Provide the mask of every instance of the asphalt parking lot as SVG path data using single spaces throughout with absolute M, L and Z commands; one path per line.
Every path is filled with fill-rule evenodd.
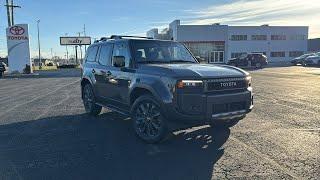
M 104 179 L 113 180 L 128 179 L 139 180 L 143 179 L 150 180 L 156 179 L 175 180 L 241 179 L 316 179 L 320 177 L 320 68 L 288 67 L 274 67 L 252 72 L 255 97 L 255 109 L 242 122 L 230 129 L 215 129 L 205 126 L 188 129 L 176 132 L 160 145 L 148 145 L 138 139 L 131 128 L 130 119 L 106 110 L 97 118 L 88 117 L 85 113 L 80 97 L 79 72 L 74 70 L 66 70 L 42 73 L 37 77 L 0 79 L 0 179 L 11 180 L 34 179 Z

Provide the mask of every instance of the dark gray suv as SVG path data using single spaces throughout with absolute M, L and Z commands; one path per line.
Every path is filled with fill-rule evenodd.
M 251 83 L 251 78 L 248 73 L 238 68 L 225 65 L 218 65 L 200 64 L 192 54 L 182 43 L 129 36 L 112 36 L 108 38 L 103 38 L 89 47 L 82 68 L 82 78 L 81 82 L 82 96 L 86 112 L 92 115 L 98 115 L 103 107 L 131 116 L 133 127 L 137 135 L 148 143 L 155 143 L 164 139 L 169 132 L 173 130 L 173 124 L 186 124 L 193 126 L 208 124 L 216 126 L 232 126 L 245 117 L 253 108 L 253 99 Z

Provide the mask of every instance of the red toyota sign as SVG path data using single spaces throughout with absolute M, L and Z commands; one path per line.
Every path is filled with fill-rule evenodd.
M 14 35 L 19 35 L 17 36 L 22 35 L 25 33 L 25 29 L 22 27 L 18 26 L 14 26 L 10 28 L 10 33 Z

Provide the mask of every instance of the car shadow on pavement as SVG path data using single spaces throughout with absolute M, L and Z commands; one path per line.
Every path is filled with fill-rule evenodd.
M 109 112 L 96 117 L 90 117 L 84 114 L 64 116 L 52 117 L 0 126 L 0 179 L 78 179 L 105 179 L 110 180 L 129 179 L 140 180 L 145 179 L 149 180 L 158 179 L 172 180 L 180 179 L 189 180 L 199 179 L 208 180 L 212 178 L 215 163 L 221 158 L 224 153 L 222 146 L 227 140 L 230 134 L 230 129 L 214 129 L 209 127 L 189 130 L 172 136 L 161 144 L 153 145 L 145 143 L 135 136 L 131 127 L 131 123 L 130 119 L 113 112 Z

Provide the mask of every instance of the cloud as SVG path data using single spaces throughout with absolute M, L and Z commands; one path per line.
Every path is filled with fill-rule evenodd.
M 186 24 L 210 24 L 219 22 L 220 23 L 231 25 L 260 25 L 264 24 L 277 25 L 299 26 L 300 25 L 309 26 L 310 36 L 311 38 L 320 36 L 320 25 L 319 21 L 320 17 L 320 4 L 319 0 L 310 0 L 306 1 L 296 0 L 261 0 L 255 1 L 241 0 L 233 3 L 210 6 L 210 7 L 203 9 L 196 9 L 182 10 L 186 15 L 185 17 L 180 19 Z

